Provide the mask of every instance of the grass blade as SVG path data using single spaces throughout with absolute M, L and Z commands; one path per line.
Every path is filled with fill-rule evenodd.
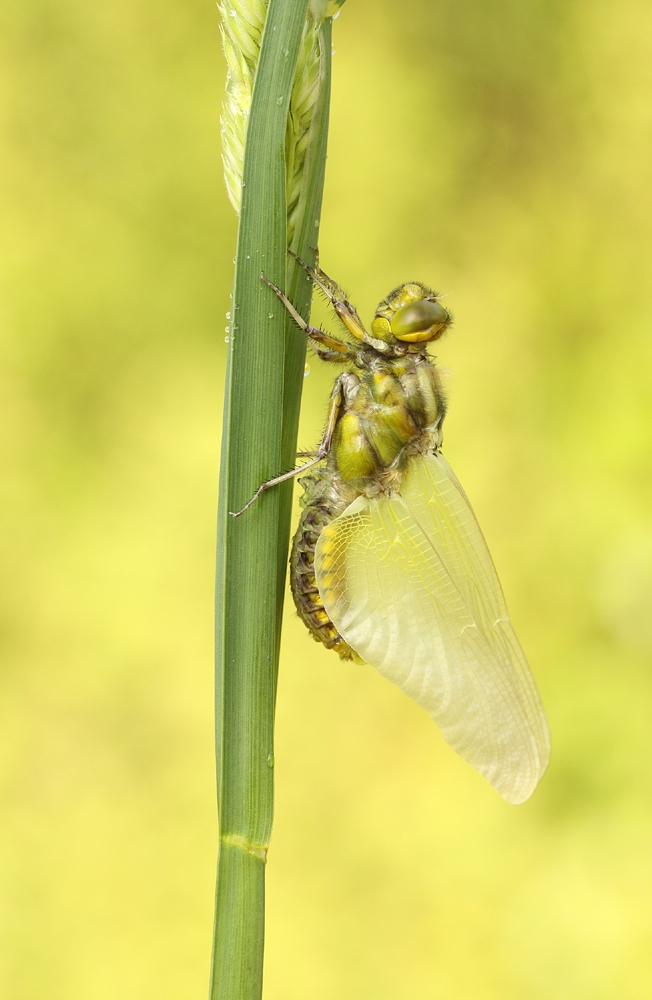
M 290 325 L 274 294 L 260 280 L 261 271 L 276 284 L 289 289 L 303 315 L 309 314 L 311 289 L 287 254 L 286 133 L 295 66 L 306 18 L 307 0 L 271 0 L 267 13 L 248 120 L 231 322 L 220 483 L 216 601 L 216 732 L 220 842 L 210 1000 L 257 1000 L 261 997 L 264 926 L 264 871 L 273 813 L 273 728 L 280 627 L 289 534 L 291 483 L 268 491 L 239 519 L 228 514 L 240 509 L 264 480 L 293 465 L 305 352 L 305 336 Z M 330 19 L 320 24 L 320 87 L 316 111 L 312 121 L 298 205 L 293 217 L 294 247 L 307 257 L 316 239 L 324 176 L 330 69 Z

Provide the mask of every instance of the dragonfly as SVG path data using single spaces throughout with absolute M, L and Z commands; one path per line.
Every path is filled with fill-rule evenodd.
M 341 288 L 320 268 L 317 254 L 314 267 L 293 256 L 327 298 L 346 332 L 346 340 L 305 322 L 282 290 L 261 275 L 296 322 L 320 360 L 346 366 L 334 381 L 323 438 L 308 463 L 262 484 L 238 517 L 267 489 L 298 475 L 303 490 L 302 511 L 290 554 L 291 589 L 298 614 L 314 638 L 346 659 L 370 664 L 426 710 L 436 722 L 446 742 L 510 803 L 519 804 L 530 797 L 548 764 L 550 748 L 549 728 L 536 685 L 510 619 L 494 564 L 468 498 L 441 450 L 446 403 L 441 374 L 427 348 L 447 331 L 453 319 L 436 292 L 418 282 L 403 283 L 379 303 L 368 332 Z

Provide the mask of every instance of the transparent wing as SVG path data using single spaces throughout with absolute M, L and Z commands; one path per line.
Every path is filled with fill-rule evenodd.
M 360 497 L 322 531 L 315 556 L 316 581 L 327 613 L 342 636 L 361 657 L 395 683 L 433 716 L 448 744 L 483 775 L 508 802 L 519 803 L 530 797 L 549 760 L 549 737 L 546 719 L 532 675 L 509 619 L 502 591 L 487 546 L 466 496 L 442 455 L 412 458 L 404 477 L 400 495 L 376 498 Z

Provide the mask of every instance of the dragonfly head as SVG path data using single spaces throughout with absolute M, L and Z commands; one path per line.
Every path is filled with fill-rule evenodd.
M 437 294 L 420 283 L 413 282 L 402 285 L 396 289 L 378 305 L 371 327 L 373 336 L 389 345 L 398 342 L 410 344 L 419 344 L 439 339 L 451 323 L 453 318 L 437 299 Z

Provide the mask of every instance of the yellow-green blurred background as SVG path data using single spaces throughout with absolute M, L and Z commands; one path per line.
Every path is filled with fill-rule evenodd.
M 652 16 L 645 0 L 402 0 L 349 0 L 336 23 L 332 123 L 321 244 L 323 265 L 345 285 L 364 316 L 398 282 L 418 278 L 448 293 L 457 324 L 437 352 L 450 374 L 445 450 L 475 504 L 548 711 L 554 741 L 551 768 L 530 803 L 512 808 L 445 746 L 430 719 L 370 669 L 344 663 L 314 644 L 288 608 L 278 698 L 276 819 L 268 867 L 267 1000 L 646 1000 L 652 993 L 652 404 L 649 391 L 652 360 Z M 216 6 L 208 0 L 113 0 L 5 0 L 0 14 L 2 113 L 1 473 L 0 714 L 0 995 L 11 1000 L 168 1000 L 206 996 L 216 847 L 212 730 L 212 576 L 224 341 L 237 224 L 220 179 L 219 120 L 224 74 Z M 303 448 L 317 440 L 332 373 L 313 359 L 304 397 Z

